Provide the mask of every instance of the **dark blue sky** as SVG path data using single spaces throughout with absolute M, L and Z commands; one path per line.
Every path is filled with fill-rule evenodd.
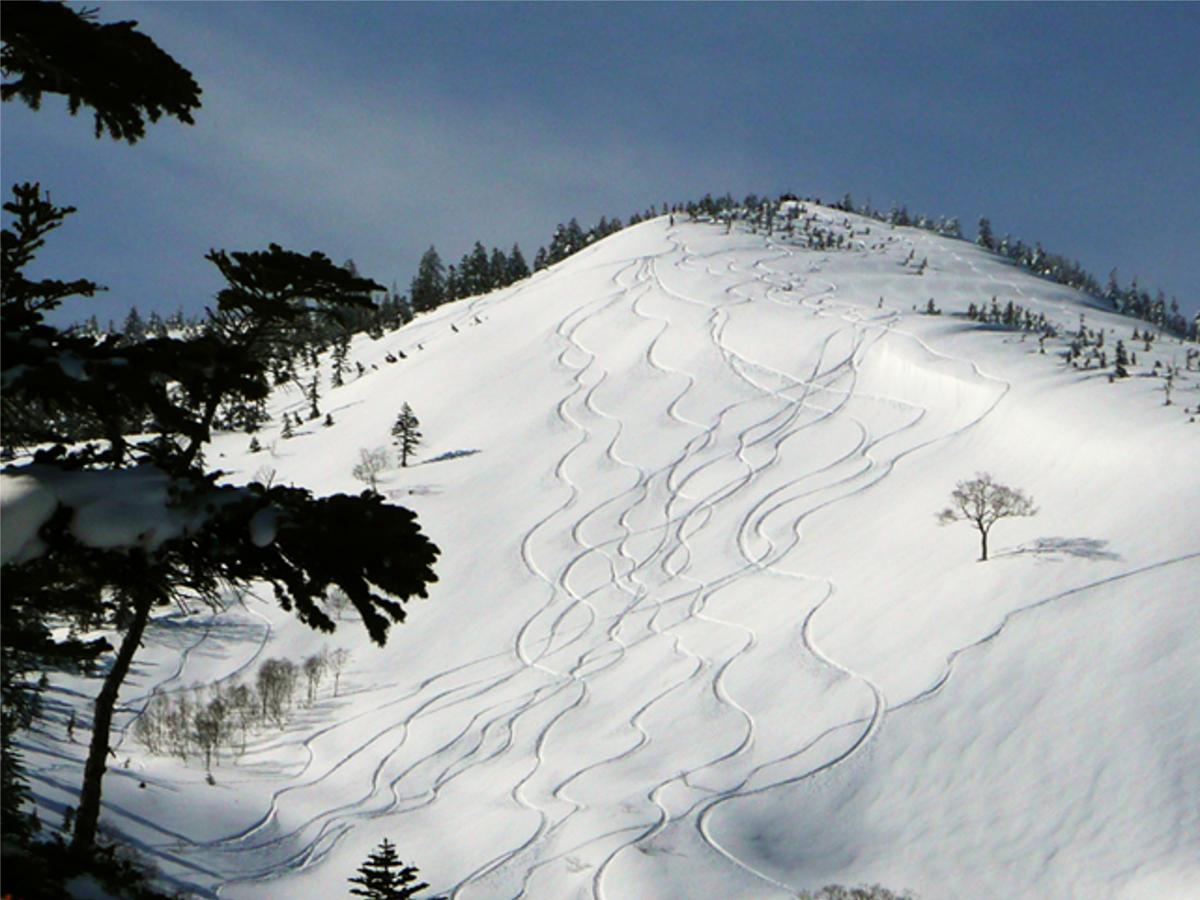
M 219 285 L 203 255 L 209 248 L 256 249 L 273 240 L 296 250 L 322 249 L 339 262 L 352 256 L 367 275 L 403 288 L 428 244 L 455 260 L 478 238 L 490 245 L 520 242 L 529 259 L 558 223 L 576 215 L 582 223 L 712 192 L 798 193 L 833 198 L 848 192 L 881 208 L 901 203 L 930 215 L 957 215 L 972 234 L 979 215 L 989 215 L 995 228 L 1077 259 L 1103 279 L 1112 265 L 1200 311 L 1200 57 L 1200 4 L 668 4 L 102 3 L 101 20 L 131 19 L 195 74 L 205 93 L 195 127 L 161 122 L 135 147 L 92 139 L 90 116 L 69 117 L 52 101 L 36 114 L 11 101 L 2 108 L 4 181 L 37 180 L 79 211 L 44 253 L 47 272 L 94 278 L 112 288 L 102 299 L 72 306 L 69 317 L 120 318 L 127 307 L 199 310 Z

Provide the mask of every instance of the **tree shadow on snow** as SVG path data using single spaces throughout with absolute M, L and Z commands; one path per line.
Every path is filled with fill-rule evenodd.
M 1120 555 L 1107 549 L 1108 541 L 1083 537 L 1073 538 L 1051 537 L 1037 539 L 1031 543 L 997 554 L 996 557 L 1025 556 L 1033 556 L 1046 561 L 1057 562 L 1069 557 L 1088 559 L 1096 561 L 1115 561 L 1121 559 Z
M 425 465 L 476 454 L 482 452 L 478 449 L 460 449 L 447 451 L 435 457 L 423 461 L 419 464 Z

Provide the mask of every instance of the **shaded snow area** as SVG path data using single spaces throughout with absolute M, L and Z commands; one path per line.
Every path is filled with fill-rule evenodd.
M 426 438 L 414 465 L 386 470 L 379 489 L 413 510 L 442 551 L 438 583 L 380 651 L 348 613 L 334 636 L 314 634 L 253 593 L 218 611 L 177 612 L 153 622 L 123 698 L 103 821 L 142 848 L 172 886 L 228 898 L 339 897 L 369 850 L 387 836 L 437 891 L 464 898 L 781 897 L 828 883 L 878 882 L 928 898 L 1200 897 L 1200 427 L 1184 412 L 1200 405 L 1195 373 L 1180 372 L 1169 407 L 1152 363 L 1184 365 L 1186 346 L 1161 337 L 1123 380 L 1063 363 L 1064 342 L 977 324 L 962 316 L 968 305 L 1013 301 L 1067 329 L 1105 329 L 1108 348 L 1145 324 L 1110 314 L 967 243 L 819 209 L 824 227 L 852 235 L 849 250 L 810 251 L 784 237 L 657 219 L 626 230 L 513 287 L 443 307 L 376 342 L 359 335 L 350 354 L 367 372 L 322 397 L 336 424 L 309 423 L 288 441 L 278 437 L 283 412 L 308 410 L 298 391 L 276 394 L 262 453 L 248 454 L 248 435 L 219 435 L 207 457 L 236 483 L 267 474 L 323 493 L 362 490 L 350 474 L 360 448 L 384 447 L 402 403 L 411 403 Z M 255 731 L 241 757 L 223 751 L 207 785 L 202 762 L 149 753 L 132 727 L 153 692 L 252 675 L 269 656 L 300 660 L 324 646 L 351 651 L 337 696 L 324 684 L 312 706 L 300 702 L 285 728 Z M 46 696 L 50 725 L 25 740 L 43 819 L 57 823 L 78 784 L 94 682 L 55 677 Z M 1034 496 L 1040 514 L 996 524 L 985 564 L 971 526 L 936 524 L 956 482 L 984 471 Z M 68 709 L 79 708 L 78 744 L 64 740 Z M 932 297 L 943 315 L 920 314 Z
M 12 468 L 0 475 L 0 493 L 4 527 L 0 539 L 0 559 L 4 564 L 26 562 L 45 554 L 46 546 L 39 533 L 61 506 L 71 510 L 68 530 L 73 538 L 87 547 L 109 550 L 138 549 L 152 554 L 165 543 L 203 527 L 213 511 L 171 494 L 178 486 L 165 472 L 150 464 L 122 470 L 65 470 L 49 465 L 33 464 Z M 274 541 L 274 520 L 266 509 L 251 521 L 254 542 L 262 547 Z M 244 492 L 225 490 L 220 496 L 220 503 L 236 502 Z

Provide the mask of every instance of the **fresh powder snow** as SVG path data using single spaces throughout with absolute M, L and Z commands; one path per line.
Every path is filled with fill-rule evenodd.
M 420 419 L 424 443 L 410 466 L 385 470 L 379 490 L 414 511 L 440 549 L 439 582 L 379 650 L 348 611 L 333 636 L 311 632 L 256 592 L 156 618 L 120 699 L 102 822 L 140 849 L 172 888 L 220 898 L 344 897 L 356 868 L 385 836 L 438 892 L 461 898 L 784 897 L 829 883 L 880 883 L 927 897 L 1200 897 L 1200 439 L 1198 374 L 1183 371 L 1187 345 L 1162 335 L 1148 351 L 1129 337 L 1143 327 L 968 243 L 810 205 L 823 227 L 844 235 L 847 249 L 811 251 L 786 236 L 663 217 L 627 229 L 508 289 L 446 305 L 377 341 L 358 335 L 349 354 L 367 373 L 323 394 L 334 427 L 313 420 L 285 441 L 277 429 L 283 413 L 308 410 L 298 389 L 276 393 L 258 454 L 245 434 L 219 434 L 206 454 L 234 485 L 268 477 L 324 493 L 361 491 L 351 472 L 360 450 L 390 445 L 390 426 L 406 401 Z M 299 661 L 324 647 L 351 652 L 336 697 L 328 683 L 280 729 L 251 733 L 245 754 L 220 753 L 209 784 L 201 761 L 154 754 L 136 740 L 134 724 L 152 697 L 218 681 L 247 680 L 271 656 Z M 76 800 L 96 680 L 55 676 L 47 693 L 48 725 L 21 737 L 42 819 L 55 824 Z M 1063 363 L 1065 340 L 975 323 L 962 314 L 995 298 L 1044 315 L 1065 334 L 1085 325 L 1138 353 L 1128 380 Z M 1033 495 L 1039 514 L 997 523 L 985 564 L 973 528 L 936 522 L 956 483 L 980 472 Z M 37 554 L 36 532 L 62 486 L 21 476 L 5 480 L 4 558 Z M 149 470 L 106 501 L 129 542 L 162 540 L 171 530 Z M 255 543 L 271 542 L 276 522 L 265 512 L 251 524 Z M 1169 406 L 1158 374 L 1171 365 L 1181 368 Z M 113 538 L 82 511 L 77 534 Z M 73 708 L 82 722 L 72 743 L 63 724 Z

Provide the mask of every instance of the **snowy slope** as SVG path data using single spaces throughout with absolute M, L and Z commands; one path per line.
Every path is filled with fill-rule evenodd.
M 387 472 L 382 490 L 413 509 L 441 549 L 440 582 L 381 651 L 349 620 L 330 638 L 299 627 L 265 597 L 159 620 L 124 696 L 126 732 L 151 692 L 252 673 L 262 659 L 343 645 L 353 652 L 341 693 L 299 711 L 286 732 L 260 732 L 240 761 L 223 758 L 210 787 L 200 765 L 150 754 L 126 733 L 106 785 L 106 821 L 143 847 L 175 885 L 228 898 L 342 896 L 357 864 L 386 835 L 436 889 L 458 897 L 775 897 L 826 883 L 876 881 L 931 897 L 1200 897 L 1200 429 L 1182 410 L 1200 405 L 1197 381 L 1181 379 L 1170 407 L 1148 366 L 1183 362 L 1184 346 L 1162 339 L 1127 382 L 1064 366 L 1054 342 L 1040 355 L 1036 340 L 950 316 L 997 295 L 1074 329 L 1080 318 L 1127 341 L 1135 325 L 966 243 L 820 209 L 830 228 L 854 231 L 853 251 L 809 252 L 783 237 L 659 219 L 626 230 L 515 287 L 446 306 L 377 342 L 360 336 L 351 353 L 369 372 L 325 396 L 335 427 L 312 426 L 251 456 L 246 435 L 220 436 L 209 457 L 239 482 L 267 465 L 282 479 L 324 492 L 360 490 L 350 473 L 360 447 L 382 446 L 402 402 L 412 403 L 427 438 L 418 465 Z M 1034 495 L 1040 515 L 998 523 L 986 565 L 970 527 L 935 524 L 955 482 L 983 470 Z M 55 822 L 78 782 L 82 749 L 53 727 L 27 744 L 44 818 Z M 95 685 L 57 679 L 48 698 L 56 716 L 82 704 Z M 295 392 L 279 396 L 273 412 L 306 407 Z M 947 315 L 919 315 L 930 297 Z M 929 259 L 922 276 L 906 258 Z

